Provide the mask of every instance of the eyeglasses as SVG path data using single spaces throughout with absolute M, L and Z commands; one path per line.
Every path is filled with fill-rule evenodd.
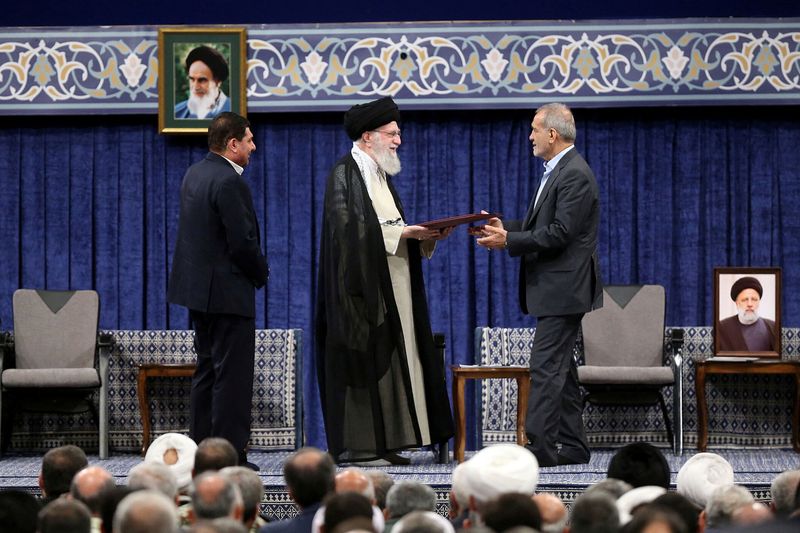
M 374 132 L 381 133 L 388 136 L 393 139 L 396 137 L 398 138 L 402 135 L 400 130 L 393 131 L 377 130 L 371 130 Z

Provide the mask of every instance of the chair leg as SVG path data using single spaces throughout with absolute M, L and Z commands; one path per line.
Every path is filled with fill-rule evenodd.
M 669 416 L 663 395 L 661 391 L 658 391 L 659 404 L 661 408 L 665 424 L 668 439 L 671 445 L 672 444 L 674 449 L 675 441 L 674 435 L 673 433 Z
M 107 394 L 107 388 L 105 382 L 101 387 L 99 393 L 99 418 L 98 422 L 99 442 L 99 455 L 100 459 L 107 459 L 109 455 L 108 438 L 108 417 Z

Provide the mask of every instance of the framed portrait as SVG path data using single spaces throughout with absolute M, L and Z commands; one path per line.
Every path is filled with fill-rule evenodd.
M 158 40 L 159 71 L 158 76 L 159 102 L 158 125 L 160 133 L 177 134 L 206 133 L 211 120 L 221 112 L 230 111 L 246 116 L 246 37 L 244 28 L 181 27 L 177 28 L 159 28 Z
M 776 267 L 716 267 L 714 271 L 714 356 L 779 358 L 781 354 L 781 269 Z

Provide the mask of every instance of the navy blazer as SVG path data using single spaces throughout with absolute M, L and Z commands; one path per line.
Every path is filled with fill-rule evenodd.
M 258 533 L 311 533 L 313 519 L 316 513 L 321 506 L 321 501 L 302 509 L 298 515 L 292 518 L 275 522 L 271 522 L 263 526 Z
M 511 256 L 521 257 L 519 295 L 522 312 L 536 316 L 555 316 L 584 313 L 602 306 L 602 285 L 596 248 L 599 220 L 599 191 L 593 172 L 574 147 L 559 160 L 551 173 L 536 204 L 531 203 L 524 221 L 503 222 L 507 231 L 507 248 Z
M 265 255 L 261 252 L 259 228 L 249 186 L 226 159 L 210 151 L 204 159 L 188 168 L 182 183 L 179 227 L 169 284 L 168 301 L 200 312 L 232 314 L 248 317 L 255 317 L 255 289 L 264 286 L 269 275 Z

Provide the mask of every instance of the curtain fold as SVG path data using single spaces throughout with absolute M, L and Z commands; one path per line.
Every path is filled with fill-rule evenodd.
M 714 266 L 783 266 L 783 326 L 800 326 L 799 272 L 793 267 L 800 255 L 800 131 L 797 108 L 760 108 L 577 110 L 578 148 L 595 171 L 601 192 L 600 257 L 605 283 L 660 283 L 667 288 L 669 325 L 711 325 Z M 153 117 L 26 117 L 24 122 L 7 117 L 0 120 L 0 237 L 4 246 L 0 284 L 0 329 L 12 330 L 11 294 L 18 287 L 57 289 L 95 288 L 101 295 L 101 327 L 109 329 L 189 328 L 186 310 L 166 303 L 166 287 L 177 227 L 179 187 L 186 168 L 206 153 L 205 137 L 170 137 L 157 135 Z M 313 359 L 313 324 L 319 232 L 324 182 L 329 168 L 351 145 L 341 125 L 341 113 L 329 114 L 263 114 L 250 116 L 257 148 L 244 175 L 251 185 L 271 272 L 268 285 L 257 297 L 257 327 L 302 328 L 305 336 L 304 385 L 307 433 L 310 444 L 324 443 Z M 470 112 L 404 112 L 400 153 L 404 170 L 394 180 L 410 223 L 485 209 L 510 219 L 523 218 L 543 166 L 531 153 L 529 140 L 531 111 Z M 504 254 L 479 249 L 461 226 L 424 265 L 433 329 L 447 335 L 447 365 L 473 362 L 473 329 L 479 325 L 519 327 L 535 323 L 518 311 L 517 262 Z

